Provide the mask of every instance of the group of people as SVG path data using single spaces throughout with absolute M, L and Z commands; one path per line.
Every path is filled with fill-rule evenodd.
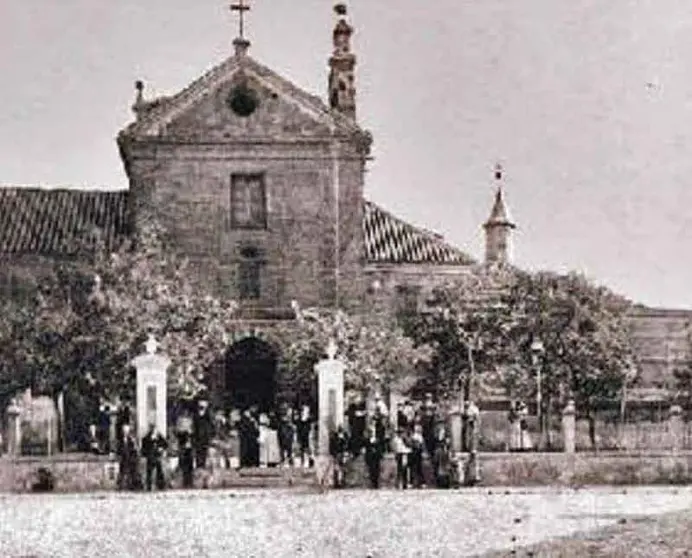
M 303 404 L 295 408 L 285 404 L 279 407 L 276 413 L 260 412 L 256 406 L 244 410 L 236 424 L 239 440 L 239 467 L 266 467 L 270 465 L 293 466 L 296 456 L 303 467 L 311 467 L 314 463 L 311 440 L 314 427 L 313 414 L 309 405 Z
M 150 424 L 146 433 L 142 439 L 140 447 L 131 431 L 130 417 L 123 415 L 122 420 L 118 420 L 116 427 L 117 452 L 119 463 L 118 488 L 125 490 L 136 490 L 144 487 L 147 491 L 155 487 L 160 490 L 164 489 L 167 483 L 163 465 L 163 460 L 169 448 L 168 440 L 157 429 L 154 423 Z M 214 434 L 214 421 L 207 401 L 202 400 L 197 403 L 196 407 L 182 417 L 176 429 L 179 468 L 182 475 L 182 487 L 191 488 L 194 484 L 194 469 L 205 467 L 209 450 Z M 145 459 L 145 478 L 143 484 L 140 477 L 139 466 L 140 455 Z
M 346 411 L 346 426 L 341 425 L 330 432 L 329 449 L 333 464 L 334 484 L 338 487 L 344 485 L 344 470 L 348 462 L 363 457 L 371 488 L 380 488 L 383 457 L 390 452 L 394 454 L 396 462 L 396 487 L 404 489 L 409 487 L 420 488 L 431 483 L 440 488 L 448 488 L 458 482 L 458 467 L 452 451 L 446 423 L 433 400 L 432 394 L 426 394 L 423 402 L 403 401 L 397 406 L 394 424 L 390 419 L 390 414 L 381 397 L 377 397 L 370 409 L 361 394 L 355 394 Z M 233 414 L 224 425 L 237 432 L 239 455 L 238 467 L 293 466 L 297 462 L 305 468 L 314 466 L 313 439 L 315 423 L 311 406 L 301 403 L 296 408 L 281 404 L 275 413 L 262 412 L 255 406 Z M 165 488 L 166 482 L 162 461 L 169 448 L 168 442 L 152 423 L 139 445 L 131 430 L 131 414 L 125 411 L 117 416 L 117 451 L 120 467 L 118 484 L 121 489 Z M 206 401 L 200 401 L 179 420 L 176 429 L 179 468 L 182 474 L 182 487 L 192 487 L 194 483 L 194 469 L 205 467 L 212 440 L 219 429 Z M 144 483 L 139 477 L 139 456 L 146 462 Z
M 526 403 L 520 401 L 516 402 L 511 402 L 508 418 L 510 425 L 509 450 L 513 452 L 524 451 L 532 451 L 534 448 L 528 426 L 527 418 L 529 413 Z
M 344 486 L 344 467 L 348 461 L 357 459 L 363 454 L 371 488 L 379 488 L 382 470 L 382 459 L 389 449 L 396 457 L 396 487 L 405 489 L 411 486 L 417 488 L 426 487 L 424 463 L 428 462 L 431 466 L 435 485 L 440 488 L 450 488 L 457 479 L 457 465 L 453 457 L 446 425 L 433 400 L 432 394 L 426 394 L 424 401 L 418 405 L 409 400 L 402 402 L 396 409 L 396 425 L 390 425 L 388 409 L 380 397 L 376 397 L 374 409 L 368 411 L 363 397 L 357 394 L 347 409 L 348 430 L 341 425 L 330 434 L 330 453 L 332 457 L 335 487 Z

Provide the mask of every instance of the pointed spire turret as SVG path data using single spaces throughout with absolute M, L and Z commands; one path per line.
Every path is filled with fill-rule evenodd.
M 354 30 L 346 19 L 348 11 L 345 3 L 341 2 L 335 5 L 334 10 L 338 18 L 333 33 L 333 54 L 329 61 L 330 71 L 328 88 L 329 92 L 329 103 L 331 107 L 355 119 L 356 115 L 356 106 L 355 73 L 356 57 L 351 51 L 351 40 Z
M 502 182 L 503 178 L 503 169 L 498 163 L 495 168 L 495 179 L 497 186 L 494 203 L 487 221 L 483 226 L 485 230 L 486 238 L 486 263 L 492 263 L 496 262 L 503 263 L 509 263 L 511 256 L 511 239 L 512 231 L 516 228 L 516 224 L 512 221 L 504 199 Z

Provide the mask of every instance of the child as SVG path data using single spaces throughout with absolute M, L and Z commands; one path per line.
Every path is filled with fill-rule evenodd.
M 193 483 L 194 459 L 194 454 L 190 432 L 184 430 L 178 433 L 179 449 L 179 467 L 182 473 L 182 484 L 183 488 L 193 488 Z
M 446 489 L 451 487 L 451 457 L 448 439 L 443 438 L 438 441 L 433 460 L 436 484 L 437 488 Z
M 396 486 L 405 489 L 408 487 L 409 479 L 409 462 L 408 458 L 411 451 L 404 435 L 404 428 L 398 427 L 392 442 L 392 450 L 395 454 L 397 471 L 396 482 Z
M 310 467 L 312 464 L 312 458 L 310 450 L 310 436 L 312 428 L 312 422 L 309 405 L 302 405 L 299 417 L 297 423 L 297 433 L 301 462 L 303 468 Z
M 423 435 L 422 425 L 418 424 L 415 424 L 413 433 L 410 440 L 409 446 L 410 450 L 409 459 L 409 468 L 412 479 L 412 483 L 415 488 L 420 488 L 424 486 L 423 467 L 423 455 L 425 447 L 425 441 Z
M 335 489 L 344 487 L 344 469 L 347 460 L 349 444 L 349 438 L 343 426 L 339 425 L 337 429 L 330 434 L 329 445 L 329 452 L 332 458 L 333 470 L 333 481 Z

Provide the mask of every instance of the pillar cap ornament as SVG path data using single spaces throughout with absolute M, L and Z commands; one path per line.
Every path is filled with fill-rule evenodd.
M 152 355 L 156 354 L 159 347 L 159 344 L 153 334 L 149 334 L 148 338 L 145 344 L 145 350 L 147 354 Z
M 334 360 L 336 356 L 337 352 L 337 346 L 335 340 L 332 338 L 330 338 L 326 348 L 326 354 L 328 359 L 330 360 Z
M 20 415 L 22 412 L 22 408 L 13 400 L 6 409 L 6 413 L 9 415 L 16 416 Z
M 575 401 L 571 399 L 569 399 L 563 411 L 563 415 L 575 415 L 576 413 L 576 408 Z

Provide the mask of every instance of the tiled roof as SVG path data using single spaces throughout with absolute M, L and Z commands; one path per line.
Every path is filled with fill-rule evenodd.
M 11 254 L 33 253 L 48 254 L 64 253 L 74 240 L 98 228 L 107 246 L 114 247 L 127 233 L 127 191 L 52 190 L 33 188 L 0 188 L 0 253 Z M 448 244 L 439 235 L 413 226 L 394 216 L 373 203 L 365 201 L 363 228 L 364 226 L 366 259 L 370 263 L 394 263 L 468 265 L 475 262 L 470 256 Z
M 113 246 L 127 234 L 127 191 L 88 191 L 72 189 L 53 189 L 0 187 L 0 253 L 11 254 L 33 253 L 45 255 L 68 252 L 74 242 L 97 228 L 107 246 Z
M 476 263 L 470 256 L 445 242 L 442 237 L 431 232 L 413 226 L 398 218 L 371 202 L 365 202 L 363 225 L 364 229 L 366 256 L 367 261 L 371 263 L 393 263 L 467 265 Z

